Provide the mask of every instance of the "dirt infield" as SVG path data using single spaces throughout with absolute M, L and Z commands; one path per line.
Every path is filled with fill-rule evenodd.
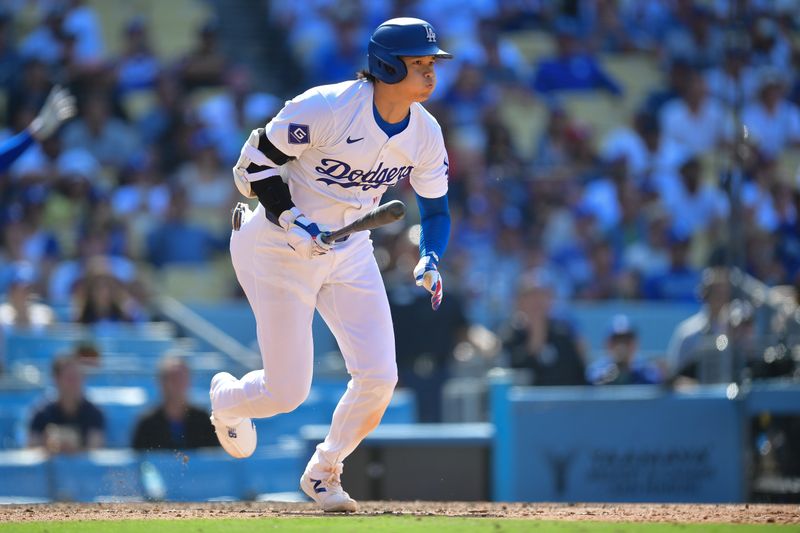
M 761 505 L 749 504 L 725 505 L 626 504 L 559 504 L 428 502 L 362 502 L 359 516 L 388 514 L 418 516 L 455 516 L 577 521 L 585 520 L 618 522 L 733 523 L 753 523 L 800 524 L 800 505 Z M 188 519 L 255 518 L 309 516 L 322 514 L 314 505 L 302 503 L 244 503 L 127 503 L 14 505 L 0 506 L 0 523 L 11 522 L 79 520 L 164 519 Z

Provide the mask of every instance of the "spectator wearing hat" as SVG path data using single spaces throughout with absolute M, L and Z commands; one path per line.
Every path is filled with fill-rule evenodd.
M 557 50 L 554 56 L 542 59 L 537 66 L 532 82 L 533 88 L 536 92 L 546 95 L 551 95 L 560 91 L 596 91 L 603 90 L 617 96 L 621 95 L 623 91 L 621 87 L 602 67 L 594 56 L 581 49 L 578 29 L 569 20 L 562 20 L 557 23 L 556 32 L 556 44 Z
M 42 447 L 50 453 L 74 453 L 102 447 L 105 440 L 105 420 L 102 412 L 83 395 L 83 372 L 79 358 L 71 353 L 57 357 L 53 362 L 52 375 L 57 391 L 57 398 L 44 404 L 35 410 L 29 427 L 28 447 Z
M 668 236 L 670 263 L 669 268 L 664 272 L 653 276 L 644 280 L 643 289 L 643 295 L 646 299 L 657 300 L 664 300 L 688 302 L 695 302 L 697 298 L 696 293 L 696 288 L 700 279 L 700 273 L 689 264 L 689 252 L 691 237 L 682 231 L 673 228 L 668 231 Z
M 539 386 L 561 386 L 586 384 L 585 375 L 584 350 L 572 325 L 553 315 L 554 293 L 554 279 L 546 269 L 539 267 L 521 276 L 515 314 L 503 335 L 503 348 L 509 355 L 512 368 L 528 370 L 531 375 L 531 384 Z
M 189 369 L 183 359 L 173 356 L 167 356 L 159 362 L 158 375 L 161 392 L 161 403 L 140 417 L 135 426 L 132 447 L 137 450 L 186 450 L 207 447 L 218 447 L 219 443 L 217 439 L 207 411 L 190 403 L 188 397 L 191 377 Z
M 612 318 L 606 341 L 606 353 L 599 359 L 588 366 L 586 374 L 587 381 L 595 385 L 628 385 L 657 384 L 663 382 L 663 377 L 659 368 L 655 365 L 642 361 L 638 356 L 638 337 L 636 329 L 627 315 L 619 314 Z
M 797 106 L 785 99 L 786 85 L 783 77 L 779 72 L 771 71 L 764 74 L 759 87 L 757 99 L 744 108 L 742 112 L 742 119 L 747 132 L 747 139 L 755 145 L 764 157 L 775 160 L 786 148 L 800 146 L 800 111 Z
M 137 91 L 153 89 L 156 85 L 161 68 L 160 62 L 153 51 L 149 39 L 147 24 L 143 16 L 136 16 L 127 23 L 124 30 L 124 42 L 122 55 L 116 61 L 116 67 L 117 89 L 121 95 Z
M 15 266 L 9 283 L 7 301 L 0 305 L 0 324 L 4 329 L 23 330 L 41 330 L 51 325 L 55 320 L 54 311 L 47 305 L 37 301 L 33 288 L 35 280 L 35 272 L 33 266 L 26 263 L 22 263 Z

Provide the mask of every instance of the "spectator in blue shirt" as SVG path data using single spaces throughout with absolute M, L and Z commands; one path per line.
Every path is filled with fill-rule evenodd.
M 592 384 L 597 385 L 657 384 L 663 381 L 662 372 L 656 365 L 642 361 L 638 357 L 638 333 L 627 315 L 619 314 L 612 318 L 606 342 L 606 354 L 598 360 L 588 366 L 586 373 L 587 381 Z
M 160 268 L 170 264 L 197 265 L 206 265 L 212 258 L 215 253 L 224 250 L 227 245 L 227 240 L 220 236 L 216 236 L 203 226 L 193 223 L 189 220 L 187 192 L 177 187 L 174 191 L 166 220 L 160 225 L 155 227 L 147 239 L 147 247 L 148 259 L 155 267 Z
M 603 69 L 595 57 L 580 49 L 578 37 L 574 29 L 567 24 L 561 24 L 557 30 L 556 42 L 557 46 L 557 52 L 555 57 L 543 59 L 539 64 L 534 75 L 533 87 L 538 93 L 549 94 L 559 91 L 581 91 L 604 90 L 616 95 L 621 95 L 623 91 L 619 84 L 607 73 Z
M 645 280 L 643 292 L 645 298 L 656 300 L 667 300 L 687 302 L 697 302 L 696 288 L 700 280 L 700 272 L 689 264 L 688 260 L 690 244 L 690 236 L 673 229 L 669 232 L 669 240 L 670 268 L 665 272 Z

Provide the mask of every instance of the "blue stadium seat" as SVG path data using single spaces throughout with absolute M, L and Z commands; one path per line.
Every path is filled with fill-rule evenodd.
M 35 450 L 10 450 L 8 451 L 0 451 L 0 477 L 3 481 L 0 485 L 0 502 L 8 503 L 45 502 L 51 500 L 50 487 L 50 476 L 45 453 Z
M 22 389 L 14 388 L 12 389 L 0 389 L 0 449 L 11 449 L 20 447 L 24 445 L 26 429 L 26 425 L 30 416 L 31 409 L 40 401 L 44 400 L 45 388 L 28 388 Z
M 630 317 L 639 332 L 640 348 L 644 355 L 663 355 L 675 328 L 680 322 L 698 311 L 699 304 L 676 302 L 610 302 L 594 303 L 574 302 L 570 304 L 569 313 L 573 319 L 580 335 L 587 343 L 593 356 L 603 352 L 611 318 L 616 314 L 623 313 Z
M 299 479 L 309 459 L 299 441 L 293 444 L 260 448 L 246 461 L 240 461 L 236 463 L 241 472 L 242 498 L 247 499 L 254 499 L 263 494 L 293 492 L 299 490 Z
M 94 403 L 104 413 L 106 424 L 106 446 L 110 448 L 124 448 L 131 445 L 134 427 L 137 419 L 148 407 L 152 402 L 148 396 L 146 390 L 139 387 L 89 387 L 86 394 L 88 399 Z
M 171 501 L 197 501 L 241 499 L 244 490 L 240 479 L 241 469 L 237 466 L 242 461 L 237 461 L 221 450 L 199 450 L 188 452 L 147 452 L 139 456 L 144 469 L 146 463 L 153 466 L 163 485 L 165 499 Z M 248 458 L 248 468 L 252 467 Z
M 51 460 L 53 479 L 53 499 L 60 501 L 90 502 L 95 501 L 133 501 L 143 499 L 139 462 L 135 454 L 129 450 L 100 450 L 77 456 L 55 456 Z
M 17 364 L 31 364 L 44 371 L 48 371 L 50 362 L 57 354 L 70 350 L 78 341 L 78 337 L 55 337 L 39 334 L 17 332 L 6 335 L 5 358 L 4 367 L 12 371 Z

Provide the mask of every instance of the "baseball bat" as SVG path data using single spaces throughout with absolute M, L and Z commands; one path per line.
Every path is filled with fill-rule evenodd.
M 375 229 L 401 219 L 405 216 L 405 206 L 400 200 L 393 200 L 377 207 L 353 222 L 335 231 L 322 234 L 321 239 L 327 244 L 331 243 L 355 232 Z

